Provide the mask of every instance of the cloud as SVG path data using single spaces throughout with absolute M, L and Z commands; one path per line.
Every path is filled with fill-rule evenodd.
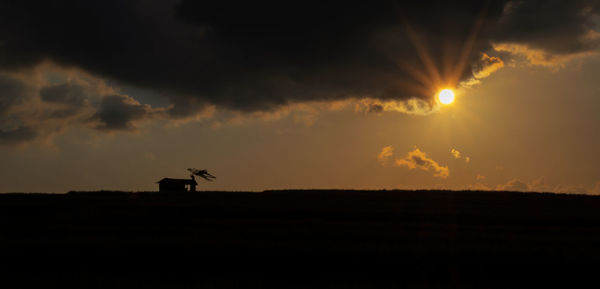
M 591 19 L 598 14 L 597 0 L 556 1 L 474 1 L 451 2 L 438 0 L 414 2 L 398 1 L 371 1 L 357 6 L 341 1 L 288 1 L 284 4 L 271 1 L 130 1 L 126 0 L 88 1 L 63 0 L 53 1 L 24 1 L 0 3 L 0 70 L 11 71 L 34 67 L 46 59 L 67 67 L 75 67 L 108 81 L 154 91 L 171 104 L 167 116 L 174 119 L 191 117 L 210 106 L 241 112 L 271 111 L 295 103 L 313 101 L 333 101 L 347 99 L 376 99 L 367 106 L 367 111 L 396 111 L 404 113 L 425 114 L 434 110 L 433 97 L 439 86 L 453 86 L 474 76 L 470 64 L 476 63 L 475 77 L 481 78 L 502 67 L 499 56 L 488 56 L 494 42 L 500 51 L 518 54 L 520 50 L 508 49 L 508 45 L 518 45 L 559 58 L 591 51 L 597 48 L 596 31 Z
M 450 152 L 451 152 L 452 156 L 456 159 L 462 159 L 467 163 L 469 163 L 471 159 L 469 156 L 462 156 L 461 152 L 456 149 L 452 148 Z
M 498 185 L 495 190 L 513 191 L 517 191 L 524 192 L 529 191 L 529 185 L 526 183 L 520 180 L 516 179 L 513 179 L 502 185 Z
M 486 176 L 478 174 L 476 177 L 476 181 L 477 179 L 478 181 L 481 180 L 485 180 L 486 178 Z
M 480 183 L 474 183 L 476 184 L 471 184 L 467 186 L 467 190 L 483 191 L 487 191 L 492 190 L 491 188 L 484 184 Z
M 0 140 L 0 145 L 19 145 L 40 140 L 48 141 L 55 136 L 75 127 L 93 129 L 100 132 L 128 132 L 135 131 L 144 123 L 155 120 L 167 126 L 176 126 L 193 121 L 202 121 L 215 126 L 241 124 L 251 120 L 267 121 L 288 118 L 299 124 L 310 126 L 317 120 L 321 111 L 336 111 L 353 106 L 355 100 L 331 101 L 315 101 L 290 104 L 273 111 L 261 111 L 245 113 L 228 110 L 217 111 L 213 105 L 207 105 L 201 110 L 202 103 L 188 103 L 189 110 L 181 110 L 172 104 L 165 106 L 153 106 L 146 104 L 115 87 L 110 82 L 76 69 L 66 69 L 48 61 L 29 70 L 17 73 L 0 72 L 0 112 L 0 135 L 5 141 Z
M 558 69 L 564 67 L 567 63 L 575 58 L 586 56 L 597 53 L 597 51 L 584 51 L 576 53 L 564 54 L 553 54 L 541 49 L 537 49 L 531 48 L 525 45 L 505 43 L 501 44 L 494 44 L 493 47 L 496 51 L 503 52 L 507 52 L 517 56 L 525 57 L 528 63 L 532 65 L 547 67 L 553 69 Z
M 580 185 L 557 185 L 553 190 L 553 192 L 557 193 L 568 194 L 593 194 L 593 191 L 589 190 L 584 187 Z
M 600 12 L 598 0 L 551 1 L 510 1 L 506 0 L 453 2 L 434 0 L 411 3 L 404 1 L 376 1 L 355 5 L 340 1 L 288 1 L 284 4 L 270 1 L 133 1 L 129 0 L 81 1 L 69 0 L 47 1 L 0 1 L 0 137 L 11 141 L 0 141 L 5 144 L 14 144 L 51 136 L 73 126 L 86 126 L 102 131 L 134 131 L 141 122 L 159 118 L 174 125 L 189 121 L 210 119 L 215 126 L 253 118 L 276 119 L 288 116 L 305 125 L 313 124 L 327 103 L 353 103 L 356 111 L 367 113 L 397 112 L 414 115 L 428 115 L 439 110 L 434 94 L 439 88 L 477 82 L 503 67 L 506 58 L 525 58 L 529 63 L 555 69 L 574 58 L 597 53 L 600 42 L 597 19 Z M 120 91 L 123 86 L 150 93 L 131 93 Z
M 524 1 L 510 1 L 506 2 L 502 16 L 498 20 L 494 35 L 497 43 L 506 43 L 517 44 L 533 50 L 542 50 L 550 54 L 565 55 L 597 49 L 598 42 L 588 37 L 590 32 L 598 29 L 593 19 L 598 15 L 599 0 L 548 1 L 544 0 L 532 0 Z
M 389 159 L 393 156 L 393 147 L 391 146 L 387 146 L 383 147 L 377 158 L 379 162 L 383 165 L 385 165 Z
M 133 130 L 136 128 L 132 122 L 149 117 L 152 114 L 150 105 L 143 105 L 134 99 L 125 95 L 107 95 L 104 96 L 96 113 L 92 118 L 93 119 L 99 121 L 99 124 L 95 127 L 100 130 Z
M 590 189 L 583 185 L 561 184 L 555 185 L 557 186 L 552 186 L 546 183 L 546 179 L 543 177 L 541 177 L 532 181 L 526 181 L 518 179 L 512 179 L 505 183 L 496 186 L 496 190 L 510 191 L 531 192 L 550 192 L 562 194 L 600 194 L 600 182 L 596 183 L 595 186 Z M 478 174 L 478 181 L 480 179 Z
M 600 182 L 596 184 L 596 186 L 590 189 L 583 185 L 561 184 L 555 186 L 551 186 L 547 184 L 544 177 L 541 177 L 530 182 L 524 181 L 517 179 L 513 179 L 504 184 L 496 186 L 496 190 L 515 191 L 528 192 L 526 191 L 537 192 L 552 192 L 562 194 L 600 194 Z
M 505 5 L 504 12 L 498 21 L 494 34 L 494 38 L 491 42 L 495 51 L 509 53 L 516 56 L 525 57 L 529 64 L 557 69 L 562 67 L 568 62 L 575 58 L 597 53 L 600 43 L 597 20 L 599 12 L 600 1 L 594 0 L 556 1 L 531 0 L 527 1 L 508 1 Z
M 26 125 L 22 120 L 15 116 L 18 112 L 18 107 L 28 100 L 30 92 L 26 83 L 15 77 L 4 74 L 0 74 L 0 145 L 17 145 L 35 138 L 37 135 L 36 131 L 32 128 Z
M 128 95 L 123 94 L 109 86 L 102 80 L 84 73 L 65 69 L 46 63 L 31 70 L 15 73 L 0 72 L 0 145 L 13 146 L 50 138 L 68 129 L 75 127 L 84 127 L 96 129 L 101 131 L 132 130 L 136 128 L 135 123 L 145 120 L 164 117 L 167 108 L 152 108 L 148 105 L 141 104 Z M 50 82 L 46 79 L 45 75 L 51 75 L 54 81 Z
M 0 117 L 4 114 L 12 107 L 20 102 L 24 101 L 26 93 L 26 85 L 21 81 L 15 78 L 5 75 L 0 75 Z
M 540 178 L 534 180 L 529 183 L 529 186 L 530 190 L 535 191 L 550 191 L 550 189 L 547 185 L 546 183 L 546 179 L 544 177 L 540 177 Z
M 413 151 L 408 152 L 404 158 L 395 158 L 392 166 L 399 167 L 405 167 L 411 170 L 414 169 L 418 169 L 433 172 L 434 177 L 447 178 L 449 174 L 449 170 L 447 166 L 442 166 L 432 159 L 428 157 L 426 153 L 415 147 Z M 378 155 L 377 158 L 381 165 L 386 166 L 389 160 L 393 158 L 394 152 L 393 146 L 384 146 Z
M 14 145 L 23 143 L 31 140 L 37 137 L 37 132 L 33 129 L 29 127 L 22 126 L 15 129 L 9 130 L 0 130 L 0 145 Z
M 494 72 L 504 67 L 504 63 L 502 59 L 498 57 L 490 56 L 485 53 L 481 53 L 481 57 L 479 61 L 475 62 L 473 69 L 473 73 L 475 78 L 479 79 L 486 78 Z
M 460 159 L 461 157 L 461 153 L 457 150 L 453 148 L 452 150 L 451 148 L 451 153 L 455 159 Z
M 406 100 L 398 101 L 393 100 L 383 101 L 371 98 L 364 98 L 356 101 L 355 108 L 356 112 L 372 113 L 393 112 L 397 112 L 414 115 L 427 115 L 439 110 L 439 104 L 433 101 L 428 101 L 416 98 L 411 98 Z
M 58 103 L 65 104 L 76 107 L 81 107 L 86 103 L 87 99 L 84 90 L 81 86 L 70 83 L 62 83 L 60 84 L 54 84 L 43 87 L 40 91 L 40 96 L 42 100 L 47 102 L 54 103 Z
M 428 157 L 426 153 L 415 147 L 413 151 L 408 152 L 408 153 L 404 158 L 395 160 L 394 165 L 400 167 L 405 167 L 409 169 L 421 169 L 421 170 L 433 172 L 433 176 L 443 178 L 447 178 L 449 174 L 449 168 L 446 166 L 442 166 L 432 159 Z
M 38 104 L 48 112 L 45 118 L 65 119 L 75 117 L 83 112 L 90 107 L 90 97 L 83 86 L 69 82 L 58 84 L 52 84 L 42 87 L 39 92 L 40 99 L 43 104 Z M 40 121 L 44 121 L 42 118 Z

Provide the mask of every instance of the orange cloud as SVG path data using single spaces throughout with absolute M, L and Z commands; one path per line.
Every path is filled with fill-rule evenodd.
M 378 161 L 383 165 L 385 165 L 390 157 L 392 157 L 393 153 L 393 147 L 391 146 L 384 146 L 378 156 Z
M 451 148 L 451 153 L 455 159 L 460 159 L 461 157 L 461 155 L 460 151 L 457 150 L 453 148 L 452 150 Z
M 412 98 L 405 100 L 388 100 L 384 101 L 373 98 L 364 98 L 357 101 L 355 105 L 355 112 L 371 113 L 396 112 L 413 115 L 427 115 L 439 111 L 439 106 L 436 102 L 432 102 L 417 98 Z
M 426 171 L 430 171 L 434 173 L 433 176 L 443 178 L 447 178 L 449 174 L 449 169 L 447 166 L 443 166 L 439 165 L 436 161 L 428 157 L 426 153 L 415 147 L 413 151 L 408 152 L 408 153 L 404 158 L 395 160 L 394 165 L 400 167 L 406 167 L 410 169 L 420 169 Z
M 530 189 L 528 184 L 518 179 L 513 179 L 502 185 L 498 185 L 495 190 L 514 191 L 518 191 L 522 192 L 529 191 Z
M 465 162 L 468 163 L 470 162 L 470 157 L 468 156 L 463 157 L 461 152 L 456 149 L 452 148 L 450 152 L 451 152 L 452 156 L 456 159 L 464 159 Z
M 474 70 L 474 74 L 475 78 L 479 79 L 488 77 L 490 75 L 494 72 L 504 67 L 504 62 L 498 57 L 490 56 L 483 52 L 479 61 Z
M 568 62 L 576 58 L 592 55 L 598 52 L 593 51 L 586 51 L 569 54 L 552 54 L 540 49 L 531 48 L 527 45 L 508 43 L 501 43 L 497 44 L 493 44 L 493 50 L 500 52 L 506 52 L 517 56 L 521 56 L 526 58 L 530 65 L 542 66 L 557 70 L 564 67 Z

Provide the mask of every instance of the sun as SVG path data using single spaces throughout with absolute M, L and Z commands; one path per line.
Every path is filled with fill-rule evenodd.
M 454 101 L 455 95 L 454 97 L 454 92 L 450 89 L 445 89 L 441 90 L 438 97 L 439 97 L 439 101 L 443 104 L 450 104 Z

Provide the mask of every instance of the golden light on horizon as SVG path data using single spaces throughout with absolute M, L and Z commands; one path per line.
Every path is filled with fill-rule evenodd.
M 455 97 L 454 92 L 450 89 L 444 89 L 442 90 L 441 90 L 438 96 L 440 102 L 447 105 L 452 103 L 453 102 L 454 102 Z

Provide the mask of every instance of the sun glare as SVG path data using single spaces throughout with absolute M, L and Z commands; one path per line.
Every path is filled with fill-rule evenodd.
M 454 97 L 454 92 L 450 89 L 443 89 L 439 94 L 439 101 L 443 104 L 450 104 L 454 101 L 455 95 Z

